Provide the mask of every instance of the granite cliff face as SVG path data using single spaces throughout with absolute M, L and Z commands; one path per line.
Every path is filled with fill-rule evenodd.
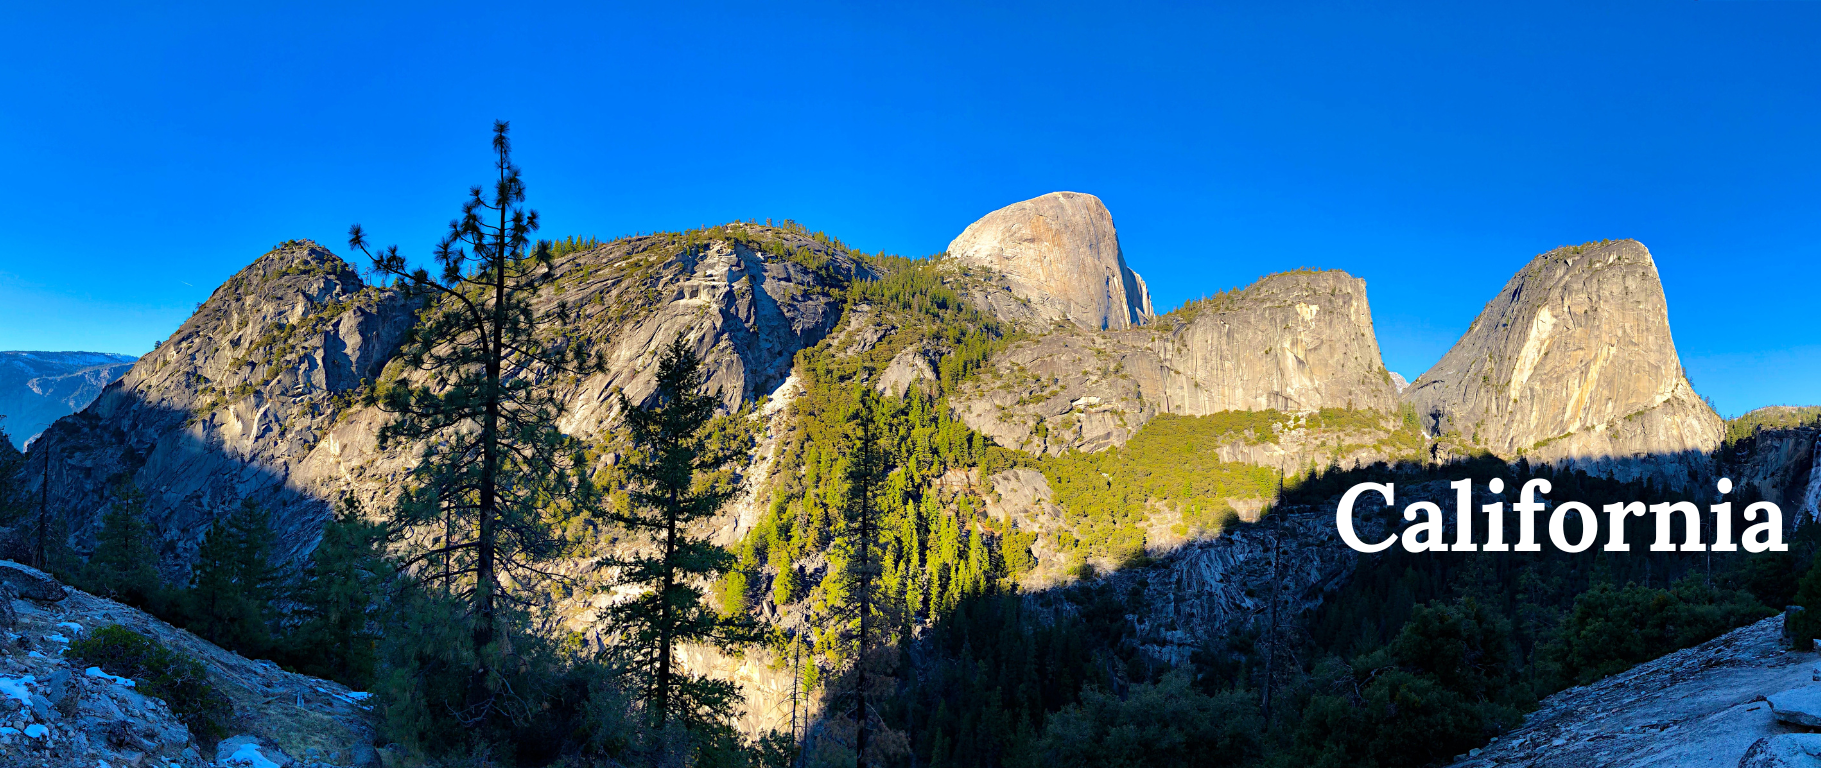
M 1156 414 L 1203 415 L 1229 410 L 1307 411 L 1330 407 L 1396 411 L 1396 394 L 1377 347 L 1363 281 L 1338 271 L 1301 271 L 1268 276 L 1246 289 L 1211 298 L 1160 318 L 1150 326 L 1098 333 L 1065 328 L 1010 348 L 996 357 L 990 373 L 955 397 L 953 406 L 967 424 L 1007 446 L 1038 452 L 1094 451 L 1122 444 Z
M 311 495 L 311 482 L 295 472 L 334 427 L 352 390 L 378 375 L 413 321 L 413 307 L 400 295 L 367 286 L 346 263 L 310 241 L 292 241 L 264 255 L 218 288 L 198 312 L 83 411 L 57 422 L 33 448 L 33 455 L 51 453 L 50 501 L 67 516 L 75 549 L 87 552 L 117 486 L 128 482 L 144 494 L 148 519 L 162 536 L 160 553 L 167 568 L 187 562 L 211 523 L 249 497 L 270 509 L 281 546 L 290 557 L 313 547 L 316 526 L 328 509 L 324 500 Z
M 55 424 L 33 450 L 52 452 L 49 504 L 69 521 L 71 544 L 78 553 L 92 551 L 103 513 L 126 483 L 142 492 L 164 572 L 181 579 L 211 524 L 249 498 L 270 512 L 280 559 L 295 561 L 313 549 L 333 500 L 352 496 L 370 509 L 383 509 L 399 489 L 421 452 L 409 445 L 379 450 L 376 435 L 391 416 L 358 401 L 367 383 L 388 376 L 416 376 L 392 359 L 416 318 L 417 300 L 366 284 L 345 262 L 314 242 L 296 240 L 268 253 L 224 284 L 189 321 L 86 409 Z M 629 238 L 557 258 L 532 304 L 542 313 L 562 301 L 580 317 L 554 332 L 588 340 L 608 357 L 607 371 L 580 378 L 559 375 L 552 383 L 564 404 L 560 428 L 586 441 L 608 441 L 618 420 L 618 392 L 639 403 L 654 391 L 656 354 L 674 336 L 692 340 L 708 371 L 708 386 L 731 411 L 770 397 L 753 418 L 760 446 L 743 475 L 765 476 L 794 389 L 789 379 L 795 353 L 828 335 L 842 315 L 841 289 L 866 269 L 826 240 L 800 231 L 733 225 L 702 232 Z M 789 684 L 757 657 L 734 659 L 691 651 L 698 670 L 745 684 L 750 704 L 744 724 L 755 733 L 779 725 L 779 700 L 788 700 Z M 717 539 L 730 544 L 755 516 L 758 498 L 749 490 L 714 522 Z M 590 604 L 563 607 L 584 628 Z
M 1489 302 L 1460 341 L 1437 364 L 1403 391 L 1402 399 L 1415 406 L 1429 428 L 1511 460 L 1523 456 L 1623 478 L 1653 476 L 1680 486 L 1705 470 L 1708 455 L 1721 444 L 1722 420 L 1692 389 L 1681 366 L 1670 334 L 1665 299 L 1655 265 L 1646 247 L 1631 239 L 1560 248 L 1535 257 Z
M 58 352 L 0 351 L 0 414 L 4 419 L 0 424 L 16 446 L 21 448 L 55 420 L 85 407 L 109 384 L 129 370 L 135 358 L 128 355 L 87 352 Z
M 1072 192 L 1055 192 L 1000 208 L 968 226 L 948 247 L 949 256 L 964 265 L 993 271 L 1005 276 L 1010 294 L 1028 305 L 1028 312 L 1004 300 L 986 302 L 1002 319 L 1029 322 L 1042 328 L 1063 320 L 1089 330 L 1116 330 L 1144 324 L 1154 316 L 1149 295 L 1141 278 L 1126 265 L 1110 213 L 1096 196 Z
M 332 500 L 349 495 L 375 506 L 390 498 L 418 455 L 407 446 L 380 452 L 375 437 L 390 416 L 357 403 L 358 390 L 383 375 L 415 318 L 416 302 L 393 291 L 367 286 L 347 264 L 314 242 L 295 241 L 265 255 L 224 284 L 186 324 L 85 410 L 56 424 L 34 451 L 51 450 L 50 504 L 68 513 L 74 548 L 86 553 L 118 483 L 128 481 L 146 494 L 147 517 L 162 539 L 161 554 L 167 571 L 183 572 L 209 525 L 249 497 L 270 511 L 286 559 L 309 552 Z M 629 239 L 559 258 L 535 304 L 546 310 L 559 301 L 581 310 L 580 319 L 560 331 L 595 341 L 611 361 L 606 373 L 555 382 L 566 405 L 561 428 L 586 440 L 600 437 L 616 417 L 619 390 L 638 403 L 655 388 L 655 350 L 677 334 L 694 341 L 710 372 L 709 385 L 732 410 L 771 393 L 787 379 L 794 352 L 821 339 L 840 316 L 835 291 L 857 268 L 852 261 L 806 236 L 773 232 L 770 255 L 734 237 L 684 244 L 660 236 Z

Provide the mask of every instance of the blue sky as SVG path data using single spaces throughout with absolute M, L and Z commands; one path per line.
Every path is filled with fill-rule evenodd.
M 469 185 L 484 178 L 489 122 L 508 118 L 545 235 L 614 235 L 751 218 L 793 218 L 868 251 L 932 254 L 979 215 L 1011 202 L 1060 189 L 1098 194 L 1114 212 L 1128 260 L 1152 285 L 1160 309 L 1297 265 L 1340 268 L 1366 279 L 1386 364 L 1412 379 L 1442 356 L 1492 294 L 1533 255 L 1557 245 L 1633 236 L 1652 248 L 1666 286 L 1676 342 L 1696 387 L 1729 415 L 1770 403 L 1821 403 L 1821 340 L 1816 321 L 1821 249 L 1821 2 L 1641 2 L 1637 3 L 853 4 L 727 6 L 689 3 L 440 5 L 303 3 L 200 6 L 11 6 L 0 56 L 11 193 L 0 207 L 0 349 L 72 349 L 140 353 L 169 334 L 214 287 L 276 242 L 308 236 L 343 252 L 347 225 L 358 220 L 380 241 L 425 254 Z

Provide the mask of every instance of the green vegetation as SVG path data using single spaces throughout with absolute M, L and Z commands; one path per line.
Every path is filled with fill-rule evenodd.
M 187 628 L 218 644 L 254 655 L 268 653 L 272 644 L 269 628 L 273 619 L 278 575 L 272 567 L 270 558 L 273 539 L 268 515 L 250 499 L 246 499 L 234 513 L 210 527 L 193 568 L 191 588 L 184 593 L 181 609 L 188 617 Z
M 225 736 L 233 711 L 227 699 L 209 682 L 202 664 L 192 657 L 164 645 L 153 638 L 116 624 L 101 627 L 71 643 L 67 653 L 71 658 L 98 667 L 106 673 L 134 680 L 139 693 L 163 699 L 174 714 L 195 734 L 217 737 Z
M 96 547 L 86 564 L 82 567 L 77 583 L 86 591 L 131 605 L 148 609 L 164 608 L 166 598 L 156 566 L 158 559 L 150 543 L 149 530 L 144 517 L 144 493 L 123 484 L 116 489 L 116 497 L 103 517 Z
M 1095 688 L 1085 689 L 1080 701 L 1051 716 L 1048 726 L 1032 748 L 1034 763 L 1055 768 L 1125 768 L 1129 766 L 1179 766 L 1189 768 L 1249 765 L 1261 753 L 1258 732 L 1263 723 L 1249 697 L 1237 692 L 1206 693 L 1193 687 L 1187 670 L 1170 671 L 1156 682 L 1135 684 L 1123 696 Z
M 1142 557 L 1146 541 L 1143 529 L 1154 514 L 1174 514 L 1180 518 L 1173 532 L 1180 537 L 1199 538 L 1216 534 L 1238 519 L 1235 501 L 1261 503 L 1277 494 L 1277 472 L 1254 464 L 1221 461 L 1218 451 L 1223 446 L 1279 444 L 1287 431 L 1299 430 L 1312 437 L 1332 436 L 1332 441 L 1298 458 L 1306 465 L 1364 447 L 1383 455 L 1418 455 L 1424 443 L 1413 411 L 1407 409 L 1397 418 L 1371 411 L 1329 408 L 1306 414 L 1291 414 L 1275 411 L 1229 411 L 1195 418 L 1162 413 L 1149 422 L 1123 446 L 1090 455 L 1076 452 L 1037 460 L 1072 528 L 1058 544 L 1077 561 L 1104 557 L 1128 563 Z M 1370 443 L 1344 443 L 1348 435 Z
M 324 524 L 320 541 L 296 579 L 283 585 L 282 591 L 290 597 L 291 611 L 280 621 L 286 640 L 280 644 L 279 658 L 296 671 L 342 682 L 356 690 L 369 690 L 376 675 L 383 589 L 394 580 L 392 564 L 384 557 L 385 527 L 364 519 L 358 506 L 350 498 L 341 504 L 335 517 Z
M 4 429 L 0 429 L 0 525 L 12 525 L 25 517 L 31 505 L 24 491 L 25 486 L 26 456 L 13 446 L 12 440 Z M 21 561 L 27 560 L 21 556 Z
M 1780 430 L 1807 427 L 1821 428 L 1821 406 L 1808 406 L 1802 407 L 1778 406 L 1757 409 L 1725 422 L 1725 442 L 1730 447 L 1755 436 L 1762 430 Z

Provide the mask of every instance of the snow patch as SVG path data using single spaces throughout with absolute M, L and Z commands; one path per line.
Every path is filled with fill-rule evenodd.
M 24 704 L 29 705 L 31 701 L 28 684 L 35 682 L 35 676 L 28 675 L 20 678 L 10 678 L 0 677 L 0 695 L 18 700 Z
M 228 757 L 223 760 L 221 764 L 240 768 L 281 768 L 278 764 L 264 756 L 256 743 L 246 743 L 241 745 Z
M 90 667 L 85 670 L 85 674 L 90 677 L 109 680 L 126 687 L 136 687 L 135 681 L 129 678 L 109 674 L 97 667 Z
M 23 732 L 27 737 L 36 738 L 42 738 L 48 734 L 48 729 L 44 724 L 34 723 L 25 728 Z

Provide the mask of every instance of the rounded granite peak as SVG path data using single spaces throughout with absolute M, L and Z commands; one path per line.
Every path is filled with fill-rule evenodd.
M 1656 265 L 1644 244 L 1627 239 L 1597 241 L 1553 249 L 1534 257 L 1490 300 L 1454 348 L 1402 393 L 1434 433 L 1449 433 L 1508 459 L 1520 456 L 1602 472 L 1615 456 L 1643 459 L 1610 468 L 1627 480 L 1654 473 L 1673 485 L 1681 485 L 1719 444 L 1724 430 L 1719 416 L 1691 389 L 1670 333 L 1666 300 Z
M 1066 320 L 1091 330 L 1115 330 L 1148 323 L 1154 316 L 1145 282 L 1125 263 L 1111 215 L 1100 199 L 1090 194 L 1060 191 L 1005 206 L 969 225 L 948 247 L 949 256 L 966 265 L 983 267 L 1005 275 L 1012 293 L 1031 304 L 1039 321 L 1050 322 Z

